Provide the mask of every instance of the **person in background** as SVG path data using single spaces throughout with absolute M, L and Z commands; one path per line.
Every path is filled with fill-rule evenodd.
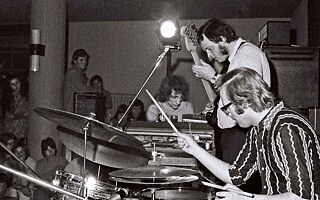
M 14 197 L 20 200 L 27 200 L 31 199 L 33 192 L 33 188 L 31 183 L 27 180 L 23 178 L 17 176 L 13 176 L 13 180 L 5 195 L 5 196 L 10 197 Z M 26 164 L 34 173 L 36 169 L 36 163 L 34 159 L 29 156 L 29 152 L 27 148 L 26 138 L 21 138 L 15 145 L 12 150 L 16 157 Z M 14 158 L 11 163 L 11 167 L 16 170 L 20 172 L 26 173 L 27 175 L 31 176 L 31 173 L 21 164 L 16 160 Z
M 283 101 L 276 99 L 269 86 L 257 72 L 248 68 L 239 68 L 229 72 L 217 80 L 216 86 L 220 94 L 222 105 L 220 109 L 225 115 L 235 120 L 241 127 L 250 128 L 246 136 L 246 141 L 234 162 L 230 164 L 217 158 L 199 146 L 189 135 L 181 133 L 177 133 L 178 146 L 188 153 L 195 157 L 212 173 L 221 180 L 226 183 L 222 191 L 216 193 L 216 199 L 234 199 L 238 200 L 245 199 L 265 199 L 269 200 L 276 199 L 320 199 L 320 141 L 314 129 L 309 121 L 294 111 L 285 107 Z M 236 186 L 243 184 L 251 177 L 256 170 L 261 174 L 262 189 L 261 194 L 256 194 L 250 198 L 241 195 L 234 191 L 241 191 Z
M 146 121 L 146 114 L 144 108 L 144 104 L 141 100 L 137 99 L 136 99 L 132 105 L 132 106 L 129 113 L 129 117 L 130 121 Z
M 106 101 L 105 110 L 106 108 L 106 117 L 105 122 L 108 123 L 110 118 L 111 112 L 111 108 L 112 110 L 113 105 L 110 92 L 107 90 L 105 90 L 103 81 L 102 77 L 98 75 L 94 75 L 90 80 L 90 86 L 96 90 L 97 92 L 98 93 L 104 96 Z
M 14 134 L 18 139 L 23 138 L 27 136 L 28 128 L 28 107 L 27 98 L 24 90 L 23 89 L 22 83 L 18 76 L 14 74 L 7 76 L 6 84 L 4 88 L 4 95 L 2 101 L 2 107 L 5 114 L 4 124 L 5 128 L 5 131 Z
M 119 121 L 122 117 L 128 108 L 129 107 L 125 104 L 120 104 L 122 105 L 119 105 L 114 116 L 110 119 L 110 125 L 114 126 L 118 126 L 117 125 Z M 120 127 L 124 127 L 127 124 L 128 120 L 128 116 L 129 115 L 125 116 L 121 123 L 119 125 Z
M 187 83 L 183 77 L 178 75 L 174 75 L 169 77 L 165 77 L 162 81 L 157 93 L 156 98 L 159 104 L 165 113 L 170 117 L 177 117 L 177 122 L 182 122 L 182 114 L 194 114 L 193 106 L 192 103 L 187 101 L 189 93 L 189 88 Z M 147 121 L 165 121 L 161 117 L 160 112 L 154 104 L 149 106 L 146 113 Z
M 93 88 L 88 85 L 89 78 L 87 76 L 85 72 L 88 66 L 90 56 L 89 55 L 84 49 L 78 49 L 74 51 L 72 58 L 72 63 L 71 61 L 72 66 L 66 73 L 64 81 L 64 109 L 69 112 L 73 112 L 73 107 L 74 93 L 78 93 L 95 92 Z
M 67 164 L 68 163 L 66 159 L 60 156 L 57 156 L 57 150 L 56 145 L 53 139 L 49 137 L 45 138 L 47 139 L 42 140 L 41 145 L 41 152 L 43 156 L 43 158 L 38 161 L 37 160 L 36 169 L 36 173 L 44 180 L 50 182 L 54 179 L 57 170 L 63 170 L 64 168 Z M 38 187 L 34 192 L 34 200 L 50 199 L 51 193 L 51 191 L 45 188 L 41 187 Z

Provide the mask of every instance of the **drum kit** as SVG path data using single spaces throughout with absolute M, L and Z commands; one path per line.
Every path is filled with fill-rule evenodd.
M 110 172 L 110 180 L 117 184 L 113 185 L 96 181 L 93 187 L 83 189 L 85 178 L 80 176 L 62 171 L 57 171 L 54 179 L 51 183 L 55 186 L 72 193 L 81 196 L 85 195 L 92 199 L 100 199 L 104 200 L 111 199 L 208 199 L 209 192 L 179 187 L 169 187 L 167 186 L 193 182 L 199 179 L 199 171 L 185 168 L 153 165 L 147 165 L 150 157 L 140 141 L 116 127 L 101 122 L 95 119 L 92 116 L 88 117 L 64 111 L 48 108 L 38 107 L 34 109 L 37 114 L 60 126 L 72 130 L 67 132 L 59 131 L 58 135 L 61 142 L 72 151 L 84 158 L 83 166 L 85 169 L 85 160 L 87 159 L 97 164 L 120 169 Z M 115 186 L 121 183 L 129 185 L 138 185 L 147 186 L 137 195 L 130 194 L 130 188 L 122 188 Z M 53 200 L 74 198 L 63 192 L 63 191 L 53 192 Z

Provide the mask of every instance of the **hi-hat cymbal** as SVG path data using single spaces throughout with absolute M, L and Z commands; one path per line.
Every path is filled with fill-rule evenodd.
M 113 171 L 109 173 L 110 176 L 118 178 L 133 179 L 152 179 L 156 178 L 161 179 L 173 177 L 186 177 L 190 175 L 193 175 L 199 173 L 195 170 L 189 169 L 176 167 L 162 166 L 151 165 L 148 165 L 140 167 L 135 167 L 119 170 Z
M 178 176 L 174 176 L 166 178 L 124 178 L 110 177 L 110 180 L 117 182 L 123 183 L 134 184 L 153 185 L 151 186 L 160 185 L 176 184 L 181 183 L 192 182 L 198 180 L 199 178 L 198 176 L 194 175 L 189 175 L 185 176 L 181 176 L 183 177 Z
M 142 166 L 148 162 L 148 153 L 139 140 L 117 128 L 101 122 L 92 118 L 68 112 L 50 108 L 44 108 L 38 107 L 34 109 L 36 113 L 54 123 L 58 124 L 59 134 L 59 138 L 64 145 L 72 151 L 82 156 L 84 155 L 84 129 L 88 123 L 89 125 L 89 129 L 87 139 L 87 145 L 86 158 L 96 163 L 107 166 L 117 168 L 122 168 Z

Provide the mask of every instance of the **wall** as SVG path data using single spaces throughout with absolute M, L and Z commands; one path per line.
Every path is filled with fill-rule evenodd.
M 158 40 L 155 31 L 157 25 L 157 21 L 122 21 L 120 22 L 85 22 L 69 23 L 69 48 L 68 53 L 69 63 L 74 50 L 78 48 L 83 48 L 87 50 L 91 57 L 89 67 L 87 73 L 89 77 L 99 73 L 104 79 L 106 89 L 113 93 L 127 93 L 136 94 L 152 69 L 160 52 Z M 182 38 L 182 51 L 172 53 L 172 65 L 178 66 L 173 74 L 179 74 L 184 76 L 189 83 L 190 91 L 190 96 L 189 100 L 193 103 L 196 112 L 200 112 L 208 101 L 205 91 L 200 80 L 194 77 L 191 69 L 193 62 L 191 55 L 185 49 L 184 42 Z M 267 18 L 251 19 L 226 19 L 226 22 L 230 24 L 236 31 L 238 35 L 243 37 L 256 44 L 258 43 L 258 32 L 267 21 L 283 20 L 288 21 L 288 18 L 283 19 Z M 146 88 L 154 95 L 162 79 L 166 76 L 166 57 L 149 81 Z M 147 106 L 152 102 L 143 90 L 139 98 L 144 101 Z M 193 20 L 197 27 L 207 20 Z M 180 26 L 188 25 L 191 21 L 179 21 Z

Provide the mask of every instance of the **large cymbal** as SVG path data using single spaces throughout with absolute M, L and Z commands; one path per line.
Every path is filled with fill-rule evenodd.
M 92 118 L 68 112 L 50 108 L 44 108 L 38 107 L 34 109 L 36 113 L 54 123 L 58 124 L 59 134 L 59 138 L 64 145 L 71 150 L 79 155 L 83 156 L 84 152 L 84 129 L 89 122 L 90 126 L 88 132 L 86 158 L 96 163 L 115 168 L 122 168 L 142 166 L 148 162 L 148 154 L 147 152 L 139 140 L 117 128 L 101 122 Z
M 152 178 L 167 178 L 177 176 L 182 177 L 196 174 L 199 173 L 195 170 L 183 168 L 175 167 L 164 166 L 152 165 L 148 165 L 140 167 L 135 167 L 119 170 L 113 171 L 109 173 L 110 175 L 111 176 L 119 178 L 127 178 L 132 179 L 139 178 L 143 179 Z
M 195 170 L 183 168 L 165 166 L 145 165 L 147 166 L 129 168 L 110 172 L 111 180 L 119 182 L 135 184 L 156 185 L 174 184 L 177 183 L 191 182 L 196 180 L 199 178 L 195 174 L 199 173 Z

